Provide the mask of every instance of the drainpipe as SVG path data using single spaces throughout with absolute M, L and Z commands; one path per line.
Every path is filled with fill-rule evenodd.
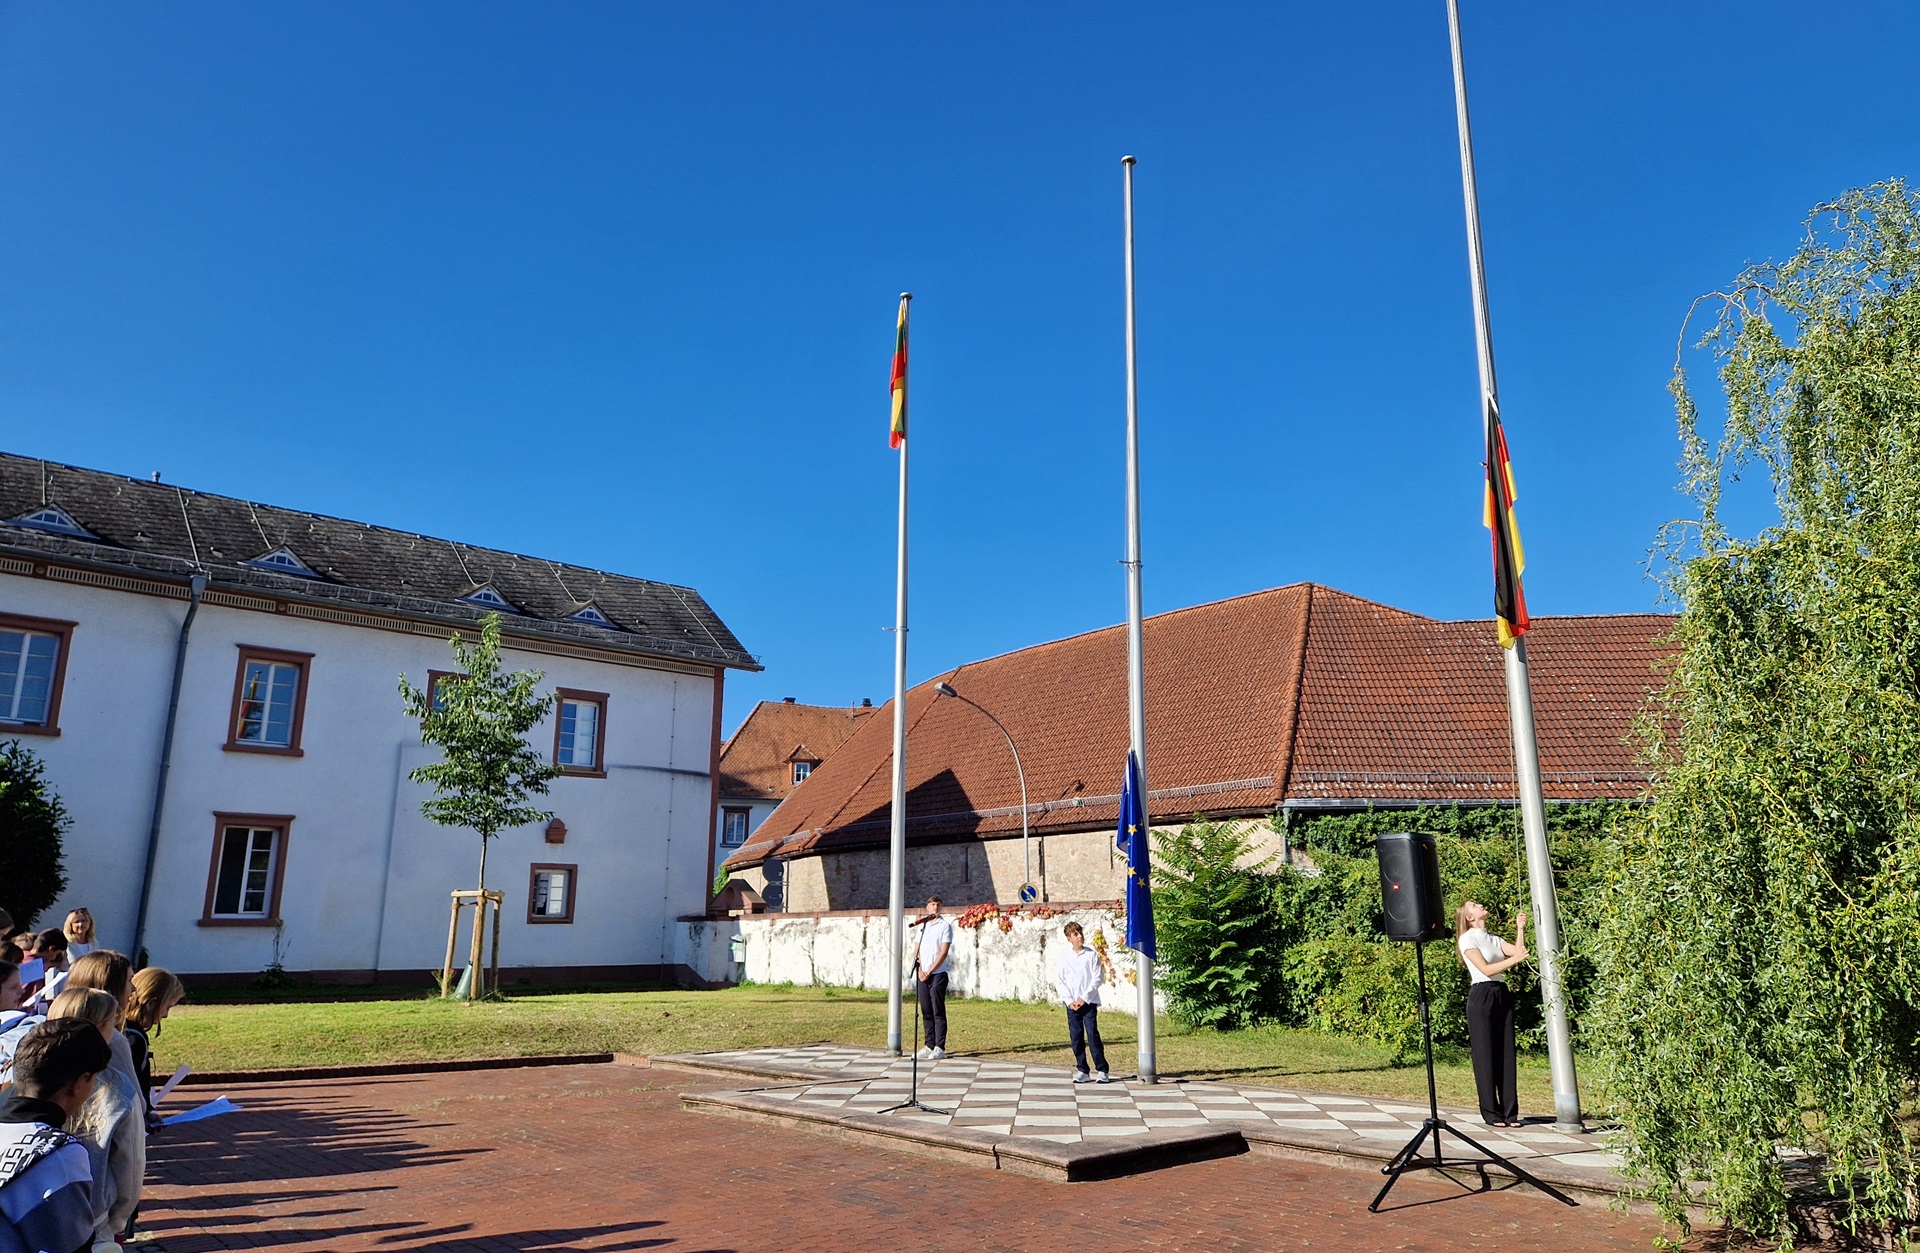
M 190 630 L 208 583 L 206 576 L 197 574 L 191 579 L 189 603 L 179 631 L 173 669 L 170 700 L 163 736 L 131 955 L 137 967 L 145 964 L 146 929 L 164 804 L 168 780 Z

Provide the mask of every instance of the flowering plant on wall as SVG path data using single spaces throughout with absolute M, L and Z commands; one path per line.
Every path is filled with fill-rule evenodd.
M 1050 918 L 1067 913 L 1064 909 L 1043 903 L 1025 906 L 1015 905 L 1003 906 L 996 903 L 985 903 L 968 907 L 955 920 L 957 926 L 973 930 L 989 920 L 995 920 L 1003 933 L 1010 933 L 1015 919 L 1023 916 L 1038 919 Z

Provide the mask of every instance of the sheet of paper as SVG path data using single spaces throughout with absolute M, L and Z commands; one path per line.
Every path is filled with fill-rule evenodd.
M 198 1121 L 231 1112 L 239 1111 L 243 1108 L 233 1103 L 224 1095 L 200 1106 L 163 1119 L 162 1124 L 167 1126 Z
M 32 958 L 20 963 L 18 970 L 21 983 L 27 987 L 43 980 L 46 974 L 44 960 L 36 958 Z
M 190 1072 L 190 1066 L 183 1064 L 166 1080 L 164 1084 L 153 1092 L 152 1099 L 152 1104 L 157 1105 L 166 1098 Z

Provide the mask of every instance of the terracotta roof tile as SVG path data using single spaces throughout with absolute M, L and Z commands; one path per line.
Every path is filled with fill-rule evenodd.
M 1502 658 L 1486 621 L 1440 622 L 1311 584 L 1299 584 L 1159 615 L 1145 621 L 1150 813 L 1156 819 L 1271 812 L 1284 800 L 1360 803 L 1370 800 L 1499 800 L 1514 796 Z M 1020 831 L 1020 790 L 1005 738 L 979 710 L 932 691 L 941 679 L 1000 719 L 1018 747 L 1027 776 L 1030 823 L 1035 832 L 1085 830 L 1112 824 L 1127 743 L 1124 628 L 1113 627 L 968 664 L 908 692 L 908 839 L 914 843 L 1010 835 Z M 1564 799 L 1637 796 L 1646 782 L 1625 737 L 1656 676 L 1671 618 L 1639 614 L 1537 618 L 1527 638 L 1547 796 Z M 766 859 L 834 848 L 884 846 L 889 836 L 892 720 L 889 701 L 781 805 L 727 863 L 737 869 Z

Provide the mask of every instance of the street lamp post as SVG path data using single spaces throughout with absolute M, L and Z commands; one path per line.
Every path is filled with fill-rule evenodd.
M 937 696 L 952 697 L 976 709 L 989 719 L 1002 733 L 1012 754 L 1020 786 L 1023 851 L 1023 882 L 1020 894 L 1023 903 L 1029 903 L 1029 893 L 1037 898 L 1037 892 L 1032 885 L 1032 873 L 1030 839 L 1028 793 L 1020 756 L 1012 736 L 1002 722 L 990 711 L 971 699 L 960 694 L 949 684 L 943 681 L 935 685 L 934 690 Z

